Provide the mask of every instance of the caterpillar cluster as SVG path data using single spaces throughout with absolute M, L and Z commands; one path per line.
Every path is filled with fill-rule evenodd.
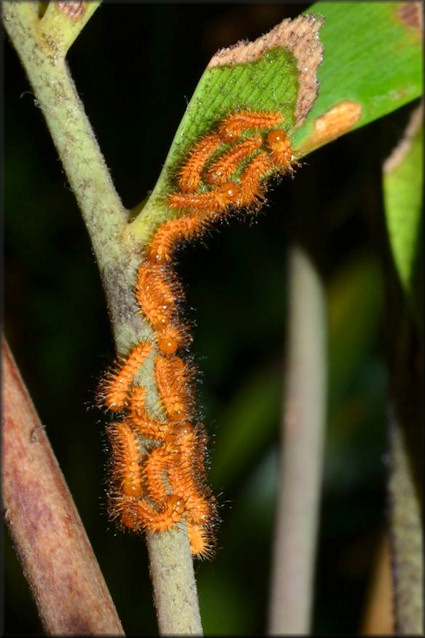
M 179 217 L 165 222 L 155 233 L 146 250 L 145 258 L 139 267 L 134 293 L 139 312 L 151 324 L 155 341 L 139 343 L 104 376 L 99 391 L 99 399 L 107 409 L 121 414 L 121 419 L 106 427 L 111 450 L 109 500 L 109 514 L 122 526 L 141 532 L 159 532 L 172 528 L 184 520 L 187 526 L 192 555 L 199 557 L 211 556 L 214 539 L 213 529 L 218 519 L 217 501 L 207 484 L 205 465 L 208 439 L 204 426 L 196 422 L 192 384 L 194 371 L 190 363 L 181 354 L 191 341 L 188 329 L 179 319 L 179 305 L 183 295 L 181 285 L 172 268 L 173 253 L 178 244 L 200 234 L 214 221 L 236 208 L 257 209 L 264 199 L 266 179 L 274 173 L 292 172 L 296 163 L 288 136 L 281 128 L 283 117 L 280 112 L 261 112 L 239 111 L 222 119 L 215 130 L 196 142 L 177 175 L 178 189 L 168 197 L 168 207 L 184 213 Z M 146 411 L 147 390 L 136 381 L 141 368 L 151 354 L 154 358 L 154 372 L 164 417 L 161 421 L 153 420 Z

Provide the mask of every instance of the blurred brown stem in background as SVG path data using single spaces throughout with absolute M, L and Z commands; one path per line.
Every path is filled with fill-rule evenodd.
M 2 490 L 4 514 L 11 538 L 36 605 L 45 633 L 56 635 L 124 635 L 120 621 L 84 528 L 49 442 L 6 341 L 3 337 L 2 351 L 3 383 L 3 463 Z

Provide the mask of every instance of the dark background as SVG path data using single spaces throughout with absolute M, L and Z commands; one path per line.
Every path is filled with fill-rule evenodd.
M 187 291 L 187 318 L 195 323 L 193 353 L 201 372 L 198 403 L 211 438 L 211 482 L 222 503 L 217 555 L 211 562 L 195 562 L 205 634 L 265 634 L 273 522 L 277 480 L 277 445 L 282 396 L 285 312 L 285 262 L 288 243 L 300 227 L 324 278 L 329 301 L 330 327 L 330 383 L 325 466 L 316 580 L 313 633 L 357 633 L 361 626 L 371 575 L 385 523 L 386 381 L 385 282 L 386 268 L 381 182 L 381 163 L 401 133 L 412 107 L 408 106 L 311 154 L 294 178 L 273 186 L 266 209 L 250 223 L 235 219 L 201 243 L 187 246 L 179 255 L 178 269 Z M 14 50 L 5 42 L 5 332 L 76 503 L 127 634 L 157 633 L 145 544 L 139 536 L 117 533 L 107 521 L 104 494 L 104 417 L 94 406 L 94 391 L 103 370 L 115 355 L 100 279 L 84 225 L 42 117 Z M 67 60 L 124 206 L 132 208 L 154 185 L 177 127 L 204 68 L 217 49 L 264 33 L 284 18 L 297 16 L 308 4 L 105 4 L 96 12 L 71 50 Z M 5 630 L 7 634 L 42 633 L 33 602 L 5 532 Z

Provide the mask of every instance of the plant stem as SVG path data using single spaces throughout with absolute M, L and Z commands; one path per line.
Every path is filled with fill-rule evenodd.
M 127 229 L 128 213 L 123 206 L 113 184 L 105 162 L 65 61 L 65 54 L 77 32 L 76 27 L 66 30 L 62 17 L 53 16 L 54 4 L 40 21 L 30 2 L 3 2 L 3 19 L 6 30 L 22 62 L 48 126 L 71 187 L 75 195 L 90 237 L 103 282 L 118 355 L 126 355 L 130 347 L 136 343 L 152 340 L 152 330 L 138 313 L 133 290 L 138 266 L 141 260 L 141 245 Z M 148 542 L 155 598 L 160 629 L 172 634 L 193 632 L 199 634 L 201 630 L 195 580 L 187 533 L 178 533 L 157 535 Z M 146 367 L 144 383 L 148 390 L 148 407 L 159 403 L 152 381 L 152 368 Z M 174 556 L 170 569 L 168 544 L 173 538 Z M 176 568 L 177 558 L 185 565 L 179 572 Z M 48 32 L 49 24 L 53 30 Z
M 68 179 L 82 213 L 93 247 L 106 290 L 112 287 L 110 273 L 123 261 L 122 237 L 126 223 L 127 214 L 115 190 L 108 170 L 68 69 L 59 44 L 51 41 L 39 26 L 40 21 L 28 2 L 3 2 L 3 19 L 6 30 L 20 58 L 44 116 Z M 112 296 L 117 297 L 116 291 Z
M 149 552 L 151 577 L 154 589 L 154 595 L 157 612 L 160 635 L 203 635 L 197 595 L 196 583 L 194 578 L 193 565 L 186 528 L 182 526 L 174 530 L 160 534 L 147 534 L 147 543 Z
M 422 516 L 420 499 L 414 479 L 411 458 L 411 453 L 406 442 L 406 429 L 394 418 L 390 426 L 391 477 L 389 483 L 389 491 L 391 508 L 390 515 L 390 524 L 395 607 L 396 633 L 404 635 L 421 635 L 423 628 L 423 561 Z
M 37 606 L 41 621 L 46 633 L 56 635 L 124 635 L 119 618 L 80 518 L 45 432 L 33 405 L 7 343 L 3 339 L 3 489 L 2 494 L 6 521 L 16 551 Z
M 290 247 L 288 259 L 289 312 L 287 328 L 287 345 L 285 373 L 284 411 L 282 424 L 281 469 L 274 548 L 269 629 L 271 634 L 308 634 L 310 630 L 310 621 L 321 481 L 326 402 L 327 370 L 326 306 L 323 284 L 315 268 L 305 251 L 297 245 Z

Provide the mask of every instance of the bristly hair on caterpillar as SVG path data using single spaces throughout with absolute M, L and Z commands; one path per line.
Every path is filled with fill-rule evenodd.
M 229 114 L 193 145 L 181 166 L 176 180 L 177 188 L 167 196 L 166 203 L 179 217 L 165 221 L 156 231 L 144 252 L 144 258 L 138 269 L 134 292 L 138 313 L 146 319 L 154 334 L 152 341 L 137 344 L 106 373 L 99 387 L 98 400 L 109 410 L 122 413 L 122 419 L 106 427 L 111 449 L 108 507 L 110 518 L 122 527 L 141 533 L 158 533 L 186 523 L 192 555 L 199 558 L 212 557 L 215 541 L 214 529 L 218 521 L 218 504 L 207 483 L 207 450 L 208 436 L 203 425 L 194 422 L 196 415 L 193 386 L 195 371 L 190 361 L 181 351 L 187 347 L 191 339 L 188 327 L 182 323 L 179 310 L 184 297 L 182 287 L 173 269 L 174 252 L 179 244 L 200 236 L 215 222 L 242 208 L 250 212 L 257 211 L 265 199 L 268 178 L 273 174 L 291 172 L 298 165 L 287 133 L 282 129 L 283 115 L 279 112 L 241 110 Z M 140 369 L 151 354 L 153 358 L 153 370 L 160 403 L 158 409 L 162 415 L 161 419 L 153 418 L 147 410 L 147 388 L 140 384 Z
M 187 362 L 179 357 L 168 358 L 158 354 L 155 360 L 155 375 L 158 388 L 167 417 L 173 422 L 178 423 L 184 419 L 189 420 L 193 419 L 194 409 L 193 391 L 190 382 L 193 378 L 194 373 L 190 368 Z
M 173 259 L 176 248 L 180 243 L 185 242 L 204 233 L 214 218 L 207 215 L 201 216 L 193 212 L 192 214 L 175 219 L 169 220 L 160 227 L 153 237 L 147 252 L 147 259 L 153 264 L 166 264 L 170 265 Z
M 214 185 L 222 185 L 229 181 L 239 168 L 242 162 L 251 155 L 260 149 L 263 143 L 263 139 L 261 135 L 254 135 L 236 144 L 224 153 L 220 155 L 206 171 L 205 177 L 209 184 Z
M 112 452 L 112 456 L 110 470 L 110 477 L 111 483 L 116 485 L 118 490 L 126 496 L 140 496 L 142 493 L 142 478 L 140 462 L 141 459 L 140 446 L 137 436 L 131 427 L 126 421 L 111 423 L 107 428 L 107 434 L 109 439 Z
M 204 137 L 194 145 L 187 158 L 180 170 L 178 183 L 180 191 L 184 193 L 196 193 L 201 182 L 201 174 L 205 163 L 212 154 L 219 149 L 223 142 L 220 136 L 216 133 L 212 133 Z
M 243 132 L 250 130 L 257 130 L 264 131 L 273 128 L 282 124 L 284 120 L 282 112 L 252 111 L 247 111 L 241 110 L 229 115 L 221 121 L 218 128 L 219 134 L 224 141 L 233 142 L 239 139 Z
M 151 352 L 152 348 L 150 343 L 145 342 L 138 344 L 134 347 L 126 358 L 119 358 L 116 364 L 108 371 L 99 385 L 98 394 L 98 400 L 112 411 L 121 411 L 127 402 L 129 389 L 135 376 Z

